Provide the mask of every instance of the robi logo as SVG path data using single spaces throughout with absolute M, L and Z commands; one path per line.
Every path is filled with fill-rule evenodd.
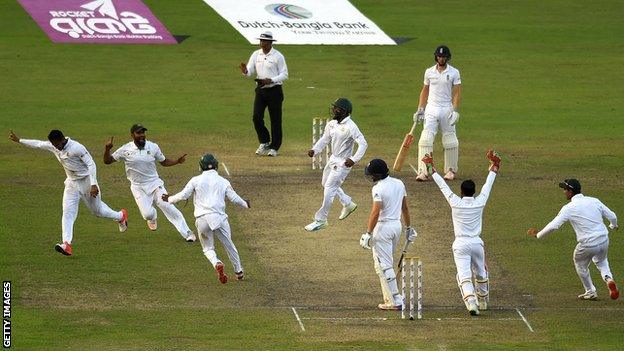
M 130 35 L 148 35 L 157 33 L 156 28 L 149 24 L 149 20 L 136 13 L 128 11 L 123 11 L 118 14 L 112 0 L 96 0 L 80 6 L 83 9 L 73 10 L 54 10 L 48 11 L 52 18 L 49 23 L 52 28 L 57 31 L 68 35 L 72 38 L 77 39 L 82 36 L 132 34 Z

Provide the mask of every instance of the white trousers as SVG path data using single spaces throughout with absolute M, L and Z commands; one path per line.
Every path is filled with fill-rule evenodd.
M 600 272 L 601 278 L 606 282 L 607 278 L 605 277 L 613 278 L 607 258 L 609 241 L 607 241 L 599 245 L 591 247 L 586 247 L 579 243 L 576 246 L 573 257 L 574 262 L 577 273 L 584 287 L 586 292 L 595 292 L 596 290 L 591 278 L 589 270 L 589 266 L 591 261 L 593 262 Z
M 113 219 L 117 221 L 121 220 L 123 214 L 119 211 L 114 211 L 105 203 L 101 200 L 102 190 L 98 185 L 99 191 L 98 196 L 94 198 L 90 194 L 91 185 L 88 177 L 78 180 L 65 179 L 65 186 L 63 196 L 62 234 L 62 238 L 63 242 L 72 243 L 73 237 L 73 226 L 78 214 L 80 200 L 82 200 L 94 216 Z
M 484 245 L 481 238 L 478 237 L 474 238 L 456 238 L 452 246 L 453 253 L 457 271 L 457 281 L 463 299 L 465 303 L 477 301 L 477 295 L 488 298 L 489 293 L 488 274 L 485 258 Z M 475 285 L 473 282 L 473 274 L 474 279 L 477 283 L 477 294 L 475 292 Z
M 431 132 L 435 135 L 438 131 L 439 128 L 442 133 L 455 133 L 456 129 L 454 125 L 450 125 L 448 117 L 453 111 L 453 107 L 438 107 L 427 105 L 425 109 L 425 118 L 424 122 L 423 129 Z
M 221 223 L 220 227 L 213 229 L 211 229 L 208 223 L 207 216 L 202 216 L 195 219 L 200 241 L 204 254 L 214 267 L 217 263 L 221 263 L 216 254 L 214 237 L 216 236 L 226 250 L 235 272 L 239 272 L 244 271 L 240 261 L 240 257 L 236 247 L 233 242 L 231 236 L 231 230 L 227 219 Z
M 162 195 L 167 193 L 164 186 L 157 186 L 151 193 L 147 193 L 143 188 L 139 186 L 131 185 L 131 189 L 133 196 L 142 216 L 145 220 L 157 220 L 157 212 L 153 205 L 156 204 L 157 207 L 161 209 L 168 221 L 173 224 L 182 237 L 186 238 L 191 231 L 184 218 L 183 214 L 172 204 L 162 200 Z
M 379 277 L 382 290 L 383 299 L 385 304 L 397 306 L 402 305 L 402 298 L 399 292 L 394 267 L 393 254 L 399 243 L 402 227 L 400 221 L 390 221 L 388 222 L 378 222 L 373 231 L 372 236 L 372 250 L 375 270 Z
M 418 169 L 419 173 L 426 173 L 426 165 L 421 161 L 425 154 L 433 151 L 433 143 L 439 128 L 442 133 L 442 142 L 444 150 L 445 161 L 444 168 L 444 172 L 451 170 L 457 172 L 458 164 L 458 141 L 456 135 L 456 130 L 455 126 L 449 124 L 449 116 L 453 111 L 453 107 L 439 107 L 427 105 L 425 109 L 425 118 L 423 128 L 419 142 Z
M 342 189 L 341 186 L 350 172 L 352 167 L 347 167 L 343 164 L 339 164 L 336 162 L 328 162 L 323 170 L 322 185 L 324 188 L 324 193 L 323 202 L 321 208 L 316 212 L 315 217 L 316 220 L 326 220 L 336 194 L 343 206 L 349 205 L 352 201 L 351 197 L 346 194 Z

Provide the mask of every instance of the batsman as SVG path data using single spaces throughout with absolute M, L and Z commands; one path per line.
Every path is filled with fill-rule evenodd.
M 372 249 L 374 266 L 380 280 L 384 302 L 379 304 L 378 308 L 384 310 L 402 310 L 402 297 L 398 289 L 393 261 L 393 253 L 398 245 L 402 230 L 401 217 L 406 225 L 406 239 L 407 243 L 413 242 L 418 234 L 411 226 L 405 185 L 401 180 L 388 176 L 389 171 L 386 162 L 380 159 L 374 159 L 365 167 L 365 175 L 376 184 L 372 188 L 373 203 L 367 226 L 367 232 L 360 237 L 360 245 L 366 249 Z

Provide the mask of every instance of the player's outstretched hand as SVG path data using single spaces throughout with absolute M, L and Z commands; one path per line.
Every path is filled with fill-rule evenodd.
M 10 129 L 9 135 L 9 139 L 15 142 L 19 142 L 20 138 L 11 130 Z
M 161 197 L 164 202 L 168 202 L 169 195 L 167 194 L 163 194 Z
M 486 156 L 489 160 L 490 161 L 490 165 L 489 170 L 493 172 L 497 173 L 499 169 L 501 161 L 501 158 L 499 153 L 493 150 L 488 150 L 486 154 Z
M 105 145 L 105 149 L 110 151 L 113 148 L 114 136 L 110 136 L 112 137 L 107 141 Z
M 310 149 L 307 153 L 307 154 L 309 157 L 313 157 L 314 155 L 314 150 Z
M 538 232 L 536 228 L 529 228 L 527 231 L 527 233 L 529 236 L 536 237 L 536 236 Z
M 185 154 L 181 156 L 177 159 L 177 164 L 181 164 L 185 162 L 187 154 Z

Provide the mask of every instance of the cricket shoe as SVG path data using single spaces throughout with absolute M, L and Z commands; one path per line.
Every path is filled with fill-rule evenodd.
M 597 300 L 598 297 L 596 292 L 588 291 L 584 293 L 577 296 L 579 298 L 577 299 L 585 300 L 589 300 L 593 301 Z
M 377 307 L 382 310 L 389 311 L 401 311 L 402 307 L 401 305 L 395 305 L 384 303 L 380 303 Z
M 155 219 L 153 220 L 147 220 L 147 225 L 149 229 L 149 230 L 153 231 L 157 230 L 158 226 L 157 220 Z
M 55 250 L 60 253 L 66 256 L 71 256 L 73 251 L 71 246 L 69 243 L 65 242 L 62 244 L 56 244 L 55 246 Z
M 310 232 L 317 231 L 326 227 L 327 227 L 327 220 L 316 220 L 311 223 L 305 226 L 304 228 L 305 230 Z
M 255 152 L 256 155 L 263 156 L 267 154 L 269 143 L 261 143 Z
M 219 281 L 223 284 L 226 284 L 228 280 L 228 278 L 226 274 L 224 272 L 224 267 L 223 263 L 220 262 L 215 265 L 215 269 L 217 273 Z
M 237 280 L 244 280 L 244 273 L 242 270 L 239 272 L 235 272 L 235 273 Z
M 196 241 L 197 239 L 196 235 L 191 231 L 190 231 L 185 239 L 187 243 L 188 242 L 191 243 Z
M 610 291 L 610 295 L 611 299 L 616 300 L 617 300 L 619 296 L 619 292 L 616 285 L 615 281 L 613 279 L 609 279 L 607 282 L 607 285 Z
M 468 310 L 471 316 L 477 316 L 480 314 L 479 309 L 476 302 L 472 301 L 469 301 L 468 304 Z
M 345 219 L 352 213 L 356 210 L 358 206 L 355 202 L 350 202 L 352 203 L 346 206 L 343 206 L 343 208 L 339 217 L 339 220 L 343 220 Z
M 450 181 L 451 181 L 455 179 L 455 172 L 454 172 L 450 170 L 445 174 L 444 179 Z
M 128 223 L 127 219 L 128 217 L 128 213 L 126 209 L 121 209 L 122 217 L 118 222 L 119 230 L 122 233 L 126 231 L 128 227 Z
M 269 149 L 266 153 L 266 155 L 270 157 L 274 157 L 278 156 L 278 154 L 277 150 L 273 149 Z
M 416 176 L 416 181 L 423 182 L 428 181 L 429 179 L 429 178 L 423 171 Z

